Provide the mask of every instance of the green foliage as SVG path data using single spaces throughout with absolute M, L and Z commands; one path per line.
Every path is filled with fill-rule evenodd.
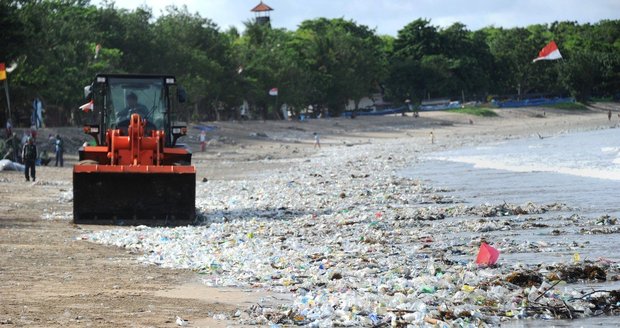
M 620 92 L 620 20 L 604 20 L 595 24 L 579 24 L 575 22 L 555 22 L 507 29 L 491 27 L 472 32 L 459 22 L 442 29 L 425 19 L 415 19 L 399 31 L 396 37 L 377 34 L 375 30 L 350 20 L 320 18 L 303 21 L 294 32 L 248 21 L 243 32 L 233 28 L 223 31 L 209 19 L 188 11 L 186 7 L 170 6 L 157 18 L 146 5 L 130 10 L 117 8 L 111 0 L 98 6 L 87 0 L 0 0 L 0 62 L 17 63 L 19 67 L 8 76 L 18 125 L 27 125 L 33 97 L 43 99 L 50 124 L 80 123 L 77 107 L 83 103 L 82 90 L 98 72 L 153 73 L 174 74 L 191 97 L 180 114 L 182 118 L 204 120 L 236 118 L 240 107 L 246 100 L 254 117 L 277 118 L 282 116 L 278 108 L 285 103 L 294 114 L 299 114 L 311 105 L 316 110 L 338 115 L 351 99 L 357 104 L 361 98 L 380 93 L 397 107 L 407 99 L 414 102 L 429 98 L 484 100 L 491 94 L 512 97 L 536 94 L 571 95 L 582 102 L 592 98 L 616 98 Z M 559 45 L 564 60 L 531 62 L 539 50 L 552 39 Z M 276 86 L 279 90 L 278 97 L 269 96 L 268 91 Z M 6 105 L 0 101 L 1 120 Z M 95 58 L 96 45 L 102 46 Z M 476 115 L 487 115 L 475 109 Z
M 305 99 L 302 90 L 306 89 L 307 84 L 296 60 L 296 55 L 291 46 L 293 39 L 292 33 L 282 29 L 272 29 L 265 25 L 257 24 L 253 22 L 246 22 L 246 34 L 235 41 L 235 54 L 238 67 L 237 73 L 240 90 L 246 91 L 238 95 L 237 101 L 244 98 L 255 106 L 258 116 L 269 117 L 268 110 L 270 106 L 275 107 L 277 100 L 279 106 L 285 103 L 294 106 L 301 106 Z M 277 98 L 269 95 L 268 91 L 273 88 L 279 88 L 279 94 Z M 279 117 L 279 111 L 271 110 L 273 117 Z
M 497 113 L 492 110 L 484 108 L 476 107 L 463 107 L 465 108 L 451 109 L 447 111 L 451 112 L 478 116 L 485 117 L 494 117 L 498 116 Z
M 145 58 L 155 59 L 159 62 L 153 62 L 142 70 L 147 73 L 159 73 L 164 72 L 175 75 L 183 84 L 194 101 L 201 105 L 193 109 L 195 117 L 204 118 L 211 114 L 211 118 L 217 118 L 217 111 L 221 106 L 222 102 L 231 100 L 226 91 L 230 89 L 235 75 L 231 48 L 229 40 L 210 19 L 203 18 L 197 14 L 190 14 L 186 7 L 179 8 L 171 5 L 163 16 L 159 17 L 151 27 L 153 37 L 152 44 L 152 53 Z
M 382 80 L 386 70 L 386 60 L 385 55 L 382 51 L 384 44 L 374 31 L 363 25 L 359 25 L 352 21 L 320 18 L 320 19 L 304 21 L 300 26 L 295 39 L 295 51 L 301 63 L 302 68 L 312 82 L 310 101 L 322 107 L 328 108 L 332 114 L 339 115 L 350 98 L 356 102 L 364 96 L 369 96 L 378 89 L 378 83 Z
M 430 21 L 418 19 L 404 27 L 398 34 L 398 38 L 394 42 L 394 49 L 393 54 L 390 58 L 390 75 L 387 83 L 390 89 L 392 97 L 399 102 L 407 98 L 418 100 L 427 98 L 448 97 L 465 93 L 479 99 L 488 91 L 490 75 L 493 69 L 493 58 L 489 50 L 484 34 L 468 31 L 463 24 L 457 23 L 443 30 L 431 25 Z
M 72 118 L 72 114 L 68 109 L 79 97 L 81 93 L 73 92 L 85 86 L 88 62 L 82 58 L 90 57 L 88 39 L 91 22 L 96 12 L 96 8 L 87 6 L 87 1 L 72 0 L 74 1 L 38 1 L 24 2 L 19 5 L 17 16 L 24 28 L 21 32 L 26 37 L 20 51 L 7 61 L 17 60 L 20 67 L 10 75 L 15 106 L 18 110 L 17 117 L 27 122 L 29 116 L 28 109 L 20 113 L 19 108 L 29 109 L 33 98 L 38 97 L 42 98 L 51 110 L 50 114 L 58 121 L 67 121 Z
M 19 19 L 18 12 L 18 6 L 16 2 L 12 1 L 0 1 L 0 12 L 2 13 L 0 16 L 0 37 L 0 61 L 17 57 L 24 54 L 23 52 L 23 48 L 26 36 L 24 32 L 25 27 L 23 21 Z

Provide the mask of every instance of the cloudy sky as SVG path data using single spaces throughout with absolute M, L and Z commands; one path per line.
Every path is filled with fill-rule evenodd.
M 421 17 L 430 19 L 432 24 L 444 27 L 458 21 L 463 23 L 473 30 L 491 25 L 505 27 L 526 26 L 531 24 L 567 20 L 583 23 L 596 22 L 602 19 L 620 19 L 620 0 L 443 0 L 263 0 L 275 10 L 271 14 L 273 26 L 295 30 L 303 20 L 321 17 L 350 19 L 376 29 L 381 34 L 396 35 L 398 30 L 413 20 Z M 243 22 L 254 16 L 250 11 L 260 0 L 115 0 L 117 7 L 132 9 L 142 4 L 152 8 L 155 15 L 159 15 L 165 7 L 172 4 L 187 6 L 190 12 L 198 12 L 203 16 L 211 19 L 224 29 L 230 26 L 236 26 L 242 31 Z

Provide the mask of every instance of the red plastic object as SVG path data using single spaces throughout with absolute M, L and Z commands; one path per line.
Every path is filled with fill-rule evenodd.
M 488 266 L 494 265 L 497 261 L 499 257 L 500 252 L 493 247 L 483 242 L 480 246 L 478 254 L 475 262 L 479 265 Z

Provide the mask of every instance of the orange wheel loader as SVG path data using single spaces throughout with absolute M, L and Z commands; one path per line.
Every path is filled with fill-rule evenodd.
M 84 132 L 95 140 L 79 149 L 79 163 L 73 167 L 73 222 L 79 224 L 98 224 L 172 226 L 192 224 L 195 220 L 195 189 L 196 169 L 191 164 L 191 153 L 185 146 L 177 144 L 177 140 L 188 132 L 186 126 L 173 125 L 173 105 L 185 101 L 185 91 L 177 86 L 174 76 L 98 74 L 92 84 L 84 89 L 91 106 L 84 106 L 93 123 L 84 126 Z

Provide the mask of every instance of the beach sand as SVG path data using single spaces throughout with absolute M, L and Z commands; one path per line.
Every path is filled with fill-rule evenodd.
M 202 284 L 199 275 L 190 270 L 175 270 L 137 263 L 139 254 L 130 250 L 96 244 L 81 239 L 86 232 L 105 230 L 111 227 L 78 226 L 71 223 L 71 167 L 77 156 L 66 154 L 64 168 L 37 167 L 37 183 L 25 183 L 21 172 L 0 172 L 0 254 L 0 324 L 35 326 L 77 326 L 90 325 L 102 327 L 133 326 L 173 327 L 177 316 L 190 319 L 191 326 L 212 327 L 225 326 L 231 322 L 209 319 L 218 313 L 229 313 L 246 308 L 265 298 L 274 303 L 287 302 L 287 296 L 253 290 L 211 288 Z M 195 151 L 193 160 L 197 168 L 197 185 L 204 181 L 259 180 L 279 172 L 289 172 L 306 160 L 338 155 L 338 150 L 345 151 L 363 145 L 382 148 L 412 144 L 411 150 L 421 155 L 432 151 L 540 135 L 544 136 L 609 127 L 619 123 L 607 120 L 606 109 L 620 110 L 618 104 L 598 104 L 587 111 L 574 111 L 534 108 L 496 110 L 498 117 L 485 118 L 445 112 L 423 112 L 419 118 L 397 116 L 324 119 L 301 122 L 248 121 L 204 123 L 218 127 L 207 134 L 211 140 L 205 153 L 199 152 L 198 129 L 192 129 L 184 142 Z M 80 145 L 85 139 L 76 128 L 45 129 L 39 134 L 62 133 L 70 145 Z M 320 134 L 321 149 L 314 148 L 313 132 Z M 325 158 L 331 162 L 339 158 Z

